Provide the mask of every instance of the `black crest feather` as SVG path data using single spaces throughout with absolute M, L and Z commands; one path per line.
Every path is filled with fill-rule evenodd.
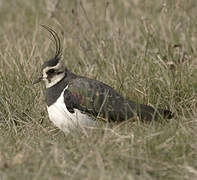
M 60 39 L 57 33 L 51 28 L 45 25 L 41 25 L 41 27 L 42 27 L 49 32 L 52 36 L 55 42 L 55 50 L 56 48 L 55 52 L 55 56 L 53 58 L 46 62 L 47 65 L 50 66 L 54 66 L 58 63 L 60 59 L 62 54 L 62 50 L 61 43 Z

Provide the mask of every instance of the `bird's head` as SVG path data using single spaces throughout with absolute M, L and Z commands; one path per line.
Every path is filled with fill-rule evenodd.
M 66 71 L 65 65 L 64 64 L 61 60 L 62 51 L 60 39 L 56 32 L 52 29 L 47 26 L 43 25 L 41 26 L 46 29 L 52 36 L 55 42 L 56 51 L 54 57 L 49 60 L 44 62 L 41 68 L 41 71 L 40 76 L 32 83 L 35 84 L 41 82 L 42 80 L 45 82 L 46 88 L 49 88 L 53 86 L 64 78 Z

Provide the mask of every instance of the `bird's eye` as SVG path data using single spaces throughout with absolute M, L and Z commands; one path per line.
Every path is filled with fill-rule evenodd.
M 49 69 L 47 72 L 47 74 L 51 74 L 55 72 L 55 70 L 53 69 Z

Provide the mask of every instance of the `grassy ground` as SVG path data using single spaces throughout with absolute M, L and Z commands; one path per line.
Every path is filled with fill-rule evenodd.
M 128 1 L 107 0 L 93 1 L 89 0 L 61 1 L 57 5 L 55 0 L 48 0 L 44 1 L 36 0 L 29 1 L 23 0 L 9 1 L 0 1 L 0 120 L 0 180 L 15 179 L 47 179 L 78 179 L 90 180 L 94 179 L 105 180 L 119 179 L 140 180 L 197 180 L 197 60 L 197 0 L 174 1 L 170 0 L 138 0 Z M 158 122 L 144 123 L 137 121 L 129 121 L 119 125 L 115 125 L 111 128 L 104 127 L 66 135 L 54 127 L 47 117 L 44 93 L 44 86 L 32 86 L 32 82 L 38 74 L 42 62 L 53 56 L 54 47 L 49 38 L 48 33 L 40 28 L 41 23 L 55 28 L 61 37 L 64 51 L 63 58 L 68 68 L 78 74 L 86 76 L 105 82 L 113 87 L 124 96 L 139 102 L 163 108 L 170 108 L 176 116 L 170 121 L 162 120 Z

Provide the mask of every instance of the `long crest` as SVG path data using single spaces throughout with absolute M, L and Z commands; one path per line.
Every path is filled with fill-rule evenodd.
M 56 47 L 55 55 L 54 59 L 56 59 L 60 58 L 62 54 L 62 50 L 61 43 L 60 39 L 57 33 L 51 28 L 45 25 L 41 25 L 41 27 L 42 27 L 49 32 L 52 36 L 55 42 L 55 49 Z

